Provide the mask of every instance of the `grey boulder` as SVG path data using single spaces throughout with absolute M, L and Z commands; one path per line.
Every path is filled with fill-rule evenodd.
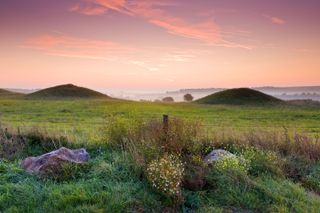
M 235 155 L 225 150 L 221 149 L 216 149 L 212 151 L 205 157 L 204 161 L 207 163 L 211 163 L 219 160 L 223 157 L 235 157 Z
M 49 174 L 56 171 L 57 172 L 61 172 L 61 171 L 65 165 L 83 164 L 89 160 L 89 154 L 84 148 L 73 150 L 63 147 L 60 148 L 60 149 L 47 153 L 37 157 L 29 157 L 22 161 L 21 166 L 25 171 L 29 173 L 42 175 Z

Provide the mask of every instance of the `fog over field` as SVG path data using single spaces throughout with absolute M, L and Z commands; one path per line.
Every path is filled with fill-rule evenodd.
M 196 99 L 198 99 L 217 92 L 228 89 L 228 88 L 197 88 L 193 89 L 184 89 L 168 91 L 158 91 L 152 92 L 148 91 L 140 91 L 118 90 L 106 90 L 107 94 L 111 94 L 116 97 L 135 100 L 144 100 L 153 101 L 157 99 L 161 99 L 164 97 L 169 96 L 173 97 L 177 101 L 183 101 L 183 95 L 188 93 L 192 95 Z M 303 86 L 299 87 L 255 87 L 251 88 L 259 91 L 276 97 L 280 99 L 287 100 L 304 100 L 308 99 L 309 100 L 320 101 L 320 86 L 308 86 L 306 87 Z

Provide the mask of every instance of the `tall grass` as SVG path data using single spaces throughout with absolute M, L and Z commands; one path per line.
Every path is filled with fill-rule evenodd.
M 70 143 L 66 137 L 60 135 L 56 135 L 50 134 L 45 130 L 37 128 L 34 128 L 26 132 L 21 132 L 19 128 L 15 130 L 12 129 L 8 130 L 8 128 L 1 125 L 0 122 L 0 158 L 12 160 L 25 157 L 32 155 L 34 156 L 57 149 L 63 146 L 70 147 L 75 146 Z

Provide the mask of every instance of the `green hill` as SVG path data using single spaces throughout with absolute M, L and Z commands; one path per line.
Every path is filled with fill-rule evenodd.
M 195 101 L 196 103 L 207 104 L 218 104 L 239 105 L 254 105 L 273 104 L 277 104 L 284 103 L 284 101 L 258 91 L 247 88 L 239 88 L 235 89 L 232 89 L 226 90 L 212 94 L 203 98 L 199 99 Z
M 23 94 L 9 91 L 4 89 L 0 89 L 0 98 L 14 98 L 23 96 Z
M 106 95 L 101 93 L 87 88 L 81 87 L 76 86 L 71 84 L 67 84 L 65 85 L 61 85 L 41 90 L 30 94 L 26 96 L 27 98 L 32 99 L 99 99 L 110 98 L 110 97 Z

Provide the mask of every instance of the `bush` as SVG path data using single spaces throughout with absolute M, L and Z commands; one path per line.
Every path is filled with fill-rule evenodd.
M 219 160 L 214 163 L 214 168 L 218 171 L 222 173 L 224 173 L 230 171 L 234 171 L 246 174 L 249 168 L 249 162 L 245 159 L 243 157 L 231 156 L 222 156 Z
M 283 171 L 286 177 L 288 177 L 293 179 L 296 181 L 301 181 L 304 176 L 308 175 L 310 168 L 312 164 L 312 161 L 306 157 L 297 155 L 298 156 L 287 156 L 287 157 L 283 159 Z
M 310 189 L 318 193 L 320 193 L 320 163 L 318 163 L 312 166 L 308 175 L 302 179 L 302 182 L 305 187 Z
M 150 120 L 148 123 L 147 121 L 143 127 L 143 140 L 153 141 L 156 146 L 164 153 L 169 153 L 185 155 L 192 154 L 199 154 L 202 150 L 202 144 L 200 140 L 203 132 L 202 124 L 198 121 L 191 121 L 180 119 L 174 118 L 169 120 L 168 127 L 165 131 L 163 124 L 160 120 Z
M 148 165 L 147 170 L 147 177 L 153 187 L 157 189 L 160 192 L 169 197 L 177 198 L 181 196 L 181 185 L 184 171 L 184 167 L 182 163 L 179 158 L 173 155 L 166 155 L 158 160 L 154 160 Z
M 199 121 L 190 121 L 174 118 L 169 120 L 168 127 L 165 131 L 163 123 L 161 120 L 152 119 L 148 121 L 132 118 L 127 119 L 119 116 L 117 117 L 112 117 L 108 120 L 104 129 L 104 141 L 113 147 L 121 147 L 128 151 L 136 161 L 144 167 L 143 163 L 147 163 L 154 159 L 158 158 L 166 153 L 173 154 L 181 154 L 182 158 L 196 155 L 201 157 L 203 151 L 208 144 L 207 144 L 205 140 L 200 140 L 204 131 Z
M 171 97 L 165 97 L 161 100 L 164 102 L 174 102 L 174 99 Z
M 185 101 L 189 102 L 192 101 L 194 99 L 192 95 L 190 94 L 186 94 L 183 96 L 184 100 Z

